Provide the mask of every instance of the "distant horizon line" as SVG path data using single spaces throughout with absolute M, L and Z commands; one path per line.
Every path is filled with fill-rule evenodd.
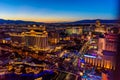
M 101 18 L 102 19 L 97 18 L 93 19 L 82 19 L 70 21 L 62 21 L 50 22 L 46 22 L 42 21 L 44 22 L 40 21 L 36 21 L 30 20 L 18 19 L 10 19 L 0 18 L 2 20 L 7 20 L 20 21 L 26 21 L 30 22 L 43 23 L 61 23 L 74 22 L 85 20 L 118 20 L 116 19 L 103 19 Z

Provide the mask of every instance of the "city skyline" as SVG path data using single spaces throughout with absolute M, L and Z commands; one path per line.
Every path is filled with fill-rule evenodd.
M 117 10 L 116 9 L 117 1 L 115 0 L 100 0 L 102 1 L 95 0 L 91 1 L 85 0 L 84 1 L 80 0 L 58 0 L 29 0 L 31 1 L 26 0 L 22 0 L 18 1 L 14 0 L 1 0 L 0 3 L 0 18 L 4 19 L 17 20 L 33 21 L 40 22 L 63 22 L 74 21 L 86 19 L 116 19 Z

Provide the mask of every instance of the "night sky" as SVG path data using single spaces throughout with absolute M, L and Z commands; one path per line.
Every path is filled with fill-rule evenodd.
M 116 18 L 117 8 L 117 0 L 0 0 L 0 18 L 5 19 L 21 20 L 25 20 L 41 22 L 56 22 L 73 21 L 85 19 L 114 19 Z

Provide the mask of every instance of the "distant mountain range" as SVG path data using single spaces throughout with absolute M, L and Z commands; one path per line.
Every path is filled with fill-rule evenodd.
M 0 19 L 0 24 L 43 24 L 43 22 L 39 22 L 29 21 L 17 20 L 10 20 Z
M 30 21 L 16 20 L 10 20 L 0 19 L 0 24 L 45 24 L 42 22 L 38 22 Z M 71 22 L 63 22 L 63 24 L 76 24 L 89 23 L 95 23 L 97 21 L 95 20 L 99 20 L 97 19 L 93 20 L 82 20 Z M 117 23 L 119 21 L 117 20 L 105 20 L 99 19 L 102 24 L 103 23 Z M 61 22 L 61 24 L 62 24 L 62 23 Z
M 93 20 L 82 20 L 73 22 L 69 22 L 74 24 L 87 23 L 96 23 L 96 20 L 98 20 L 102 23 L 117 23 L 119 21 L 117 20 L 104 20 L 100 19 L 97 19 Z

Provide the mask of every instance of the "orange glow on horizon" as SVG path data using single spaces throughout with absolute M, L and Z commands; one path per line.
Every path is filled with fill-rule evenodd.
M 59 17 L 60 18 L 53 17 L 49 17 L 45 18 L 41 17 L 43 18 L 36 17 L 38 18 L 33 17 L 35 18 L 31 17 L 5 17 L 2 19 L 11 20 L 17 20 L 30 21 L 41 22 L 50 23 L 63 22 L 70 22 L 79 20 L 81 19 L 69 18 L 65 18 Z

